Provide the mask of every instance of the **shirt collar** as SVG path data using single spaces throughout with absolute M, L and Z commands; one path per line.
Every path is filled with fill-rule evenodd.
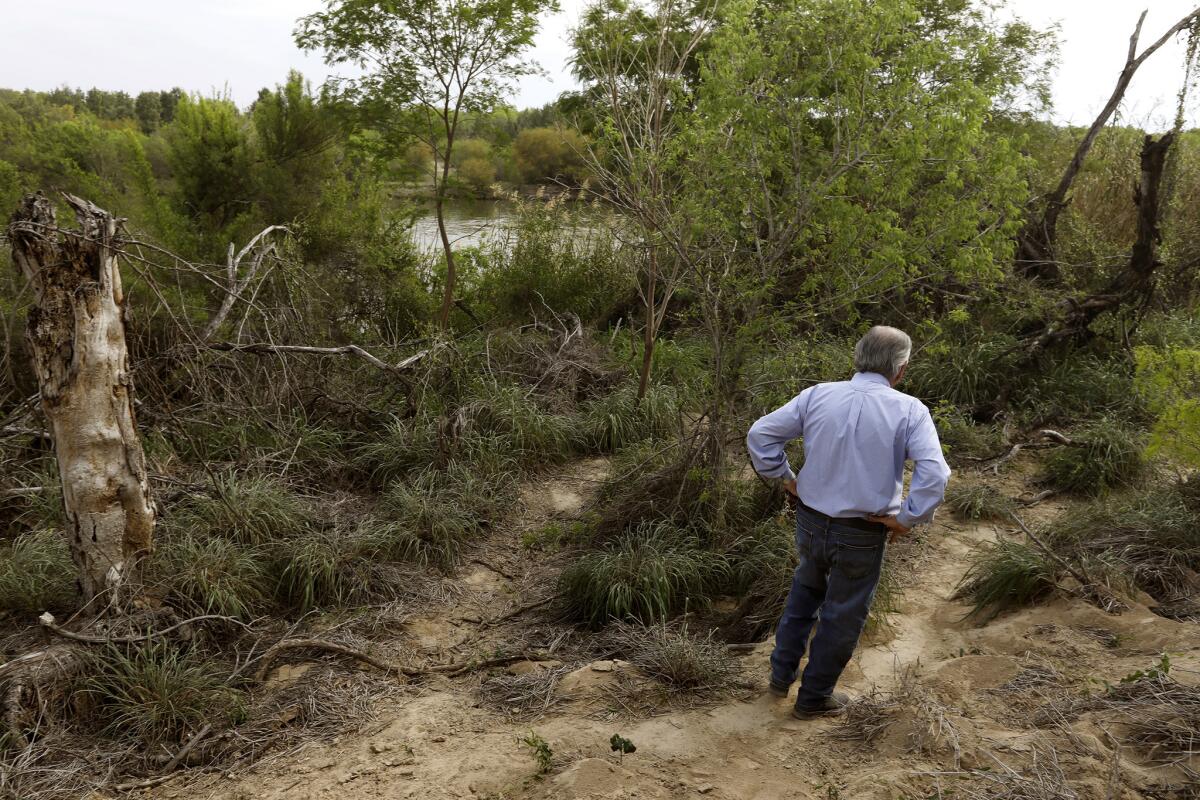
M 875 372 L 857 372 L 851 380 L 851 384 L 877 384 L 886 386 L 890 386 L 890 380 L 883 375 Z

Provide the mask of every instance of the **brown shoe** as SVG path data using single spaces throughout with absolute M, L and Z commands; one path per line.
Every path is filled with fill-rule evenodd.
M 843 693 L 835 692 L 830 696 L 823 698 L 817 703 L 812 705 L 797 703 L 792 712 L 793 717 L 804 720 L 820 717 L 841 715 L 850 699 Z
M 785 698 L 788 696 L 790 690 L 790 686 L 779 684 L 772 680 L 769 680 L 768 687 L 769 691 L 774 697 Z

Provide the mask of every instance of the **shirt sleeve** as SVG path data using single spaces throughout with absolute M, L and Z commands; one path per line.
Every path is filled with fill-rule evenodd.
M 783 406 L 757 420 L 751 427 L 746 440 L 746 445 L 754 468 L 760 475 L 771 478 L 795 479 L 795 474 L 789 464 L 784 448 L 786 443 L 803 435 L 803 421 L 812 388 L 805 390 Z
M 945 490 L 951 471 L 945 460 L 935 426 L 928 409 L 922 404 L 914 411 L 906 446 L 906 458 L 915 462 L 908 496 L 897 514 L 897 521 L 906 527 L 929 521 L 943 500 Z

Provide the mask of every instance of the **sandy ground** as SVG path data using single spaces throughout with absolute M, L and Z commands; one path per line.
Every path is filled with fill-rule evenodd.
M 911 702 L 893 712 L 890 725 L 870 744 L 847 739 L 837 720 L 797 721 L 790 716 L 790 704 L 764 692 L 771 643 L 763 643 L 738 658 L 754 687 L 717 703 L 631 715 L 613 707 L 610 688 L 632 670 L 619 662 L 583 663 L 569 659 L 569 628 L 539 619 L 536 609 L 492 628 L 485 622 L 547 596 L 562 557 L 522 548 L 521 533 L 576 513 L 604 474 L 605 462 L 591 460 L 525 489 L 522 524 L 492 534 L 493 540 L 465 563 L 441 602 L 407 615 L 400 626 L 405 646 L 434 660 L 490 651 L 515 635 L 546 653 L 544 667 L 559 668 L 557 646 L 566 661 L 555 707 L 538 719 L 519 721 L 480 705 L 480 676 L 429 680 L 387 700 L 365 730 L 266 759 L 248 771 L 198 780 L 187 776 L 141 795 L 172 798 L 338 800 L 349 798 L 572 798 L 601 800 L 705 797 L 725 800 L 976 797 L 1182 798 L 1200 796 L 1184 769 L 1152 765 L 1141 752 L 1114 746 L 1122 733 L 1091 715 L 1048 723 L 1034 719 L 1045 694 L 1011 691 L 1012 681 L 1038 667 L 1056 670 L 1059 694 L 1081 693 L 1153 663 L 1163 651 L 1171 652 L 1178 681 L 1200 683 L 1200 625 L 1162 619 L 1140 604 L 1116 617 L 1070 597 L 1001 617 L 980 628 L 963 620 L 967 606 L 950 598 L 973 550 L 999 536 L 1016 535 L 1003 527 L 960 523 L 944 512 L 931 532 L 927 556 L 916 564 L 891 630 L 862 643 L 840 686 L 854 696 L 908 689 Z M 1005 794 L 988 781 L 1009 772 L 1027 775 L 1061 771 L 1070 785 L 1058 793 Z M 533 729 L 553 750 L 553 770 L 539 778 L 531 751 L 518 740 Z M 636 743 L 636 752 L 619 758 L 608 743 L 615 732 Z M 1030 515 L 1056 513 L 1049 503 Z

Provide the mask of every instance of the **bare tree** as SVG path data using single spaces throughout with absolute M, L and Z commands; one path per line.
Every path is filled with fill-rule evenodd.
M 138 581 L 141 561 L 151 550 L 155 519 L 133 401 L 133 385 L 126 340 L 127 309 L 118 266 L 116 241 L 120 220 L 89 202 L 70 195 L 63 195 L 77 217 L 80 230 L 59 230 L 50 200 L 40 193 L 26 196 L 12 220 L 10 234 L 14 263 L 33 288 L 35 299 L 28 318 L 27 337 L 40 390 L 41 403 L 54 444 L 61 479 L 69 542 L 78 573 L 78 584 L 86 604 L 105 596 L 110 606 L 119 600 L 121 587 Z
M 1056 246 L 1056 227 L 1059 216 L 1068 203 L 1068 195 L 1079 172 L 1097 137 L 1118 108 L 1135 73 L 1145 61 L 1175 35 L 1195 25 L 1200 19 L 1199 7 L 1180 20 L 1156 41 L 1139 54 L 1137 48 L 1143 24 L 1148 11 L 1142 11 L 1130 40 L 1126 60 L 1110 98 L 1078 145 L 1072 158 L 1055 189 L 1046 196 L 1044 209 L 1039 217 L 1030 221 L 1018 238 L 1017 258 L 1019 271 L 1025 275 L 1051 280 L 1060 278 L 1055 254 Z
M 654 14 L 597 6 L 590 10 L 583 26 L 576 32 L 575 72 L 589 83 L 608 114 L 601 129 L 607 132 L 583 154 L 598 184 L 600 194 L 637 224 L 645 254 L 645 268 L 639 282 L 639 294 L 645 310 L 642 360 L 637 398 L 640 402 L 647 392 L 655 344 L 670 303 L 690 260 L 684 243 L 686 235 L 675 206 L 680 175 L 671 170 L 668 144 L 678 131 L 677 121 L 696 53 L 713 25 L 712 9 L 693 14 L 678 0 L 668 0 L 654 5 Z

